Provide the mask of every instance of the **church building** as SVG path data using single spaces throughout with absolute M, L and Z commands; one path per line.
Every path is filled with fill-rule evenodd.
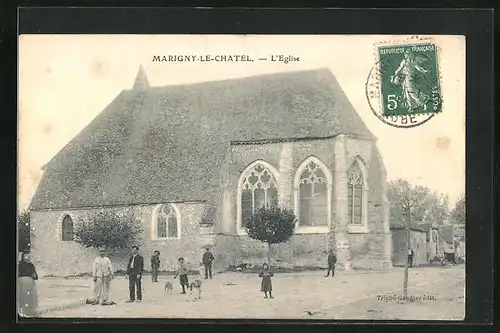
M 241 263 L 261 265 L 267 258 L 267 245 L 248 237 L 244 229 L 246 219 L 261 206 L 274 203 L 292 210 L 298 218 L 295 233 L 288 242 L 272 246 L 272 265 L 287 267 L 325 267 L 329 248 L 336 248 L 340 269 L 363 268 L 374 269 L 391 268 L 391 235 L 389 227 L 389 208 L 386 196 L 386 172 L 373 135 L 356 112 L 329 69 L 288 72 L 184 85 L 150 86 L 145 71 L 141 66 L 132 89 L 123 90 L 99 115 L 45 165 L 42 179 L 30 204 L 32 231 L 32 258 L 41 275 L 64 276 L 90 272 L 95 250 L 84 248 L 74 241 L 74 228 L 90 211 L 113 210 L 120 214 L 132 214 L 141 222 L 140 250 L 146 259 L 146 270 L 150 269 L 148 259 L 156 249 L 161 252 L 162 270 L 172 270 L 181 255 L 194 269 L 199 265 L 204 247 L 210 246 L 215 256 L 214 267 L 219 271 Z M 119 268 L 125 268 L 126 257 L 112 258 Z

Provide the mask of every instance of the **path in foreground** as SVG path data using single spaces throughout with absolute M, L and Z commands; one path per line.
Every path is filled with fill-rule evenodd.
M 212 280 L 204 280 L 202 299 L 194 302 L 190 296 L 180 294 L 179 280 L 174 280 L 174 291 L 170 293 L 163 291 L 165 279 L 154 285 L 145 276 L 143 301 L 139 303 L 125 303 L 128 292 L 128 281 L 121 276 L 113 281 L 111 297 L 118 304 L 113 306 L 95 306 L 87 305 L 72 309 L 44 314 L 45 317 L 102 318 L 132 317 L 139 318 L 280 318 L 343 319 L 460 319 L 465 307 L 464 294 L 465 271 L 463 266 L 446 268 L 417 268 L 410 270 L 408 294 L 417 296 L 432 295 L 437 301 L 424 301 L 407 305 L 377 300 L 377 295 L 401 293 L 403 278 L 403 269 L 395 269 L 389 272 L 365 274 L 352 274 L 340 272 L 335 278 L 325 278 L 322 272 L 311 272 L 299 274 L 276 274 L 273 280 L 274 299 L 264 299 L 260 289 L 260 279 L 252 274 L 241 274 L 231 273 L 218 275 Z M 419 306 L 426 311 L 418 311 Z M 428 318 L 430 313 L 434 318 Z
M 394 300 L 394 293 L 388 293 L 381 295 L 386 297 L 372 297 L 330 310 L 330 318 L 343 319 L 386 320 L 463 320 L 465 316 L 465 271 L 461 270 L 455 274 L 451 274 L 445 279 L 441 279 L 432 284 L 419 286 L 408 291 L 408 296 L 423 297 L 419 301 L 415 298 L 409 302 L 401 302 Z M 398 291 L 398 296 L 402 293 Z

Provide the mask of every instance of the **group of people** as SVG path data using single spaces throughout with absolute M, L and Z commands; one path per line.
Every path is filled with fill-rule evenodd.
M 18 285 L 18 307 L 19 311 L 22 316 L 31 317 L 35 317 L 38 301 L 37 292 L 35 282 L 39 278 L 32 262 L 30 252 L 24 252 L 19 262 L 18 272 L 19 276 Z M 109 300 L 109 293 L 112 281 L 115 277 L 114 273 L 114 269 L 110 260 L 106 255 L 106 248 L 99 248 L 99 255 L 94 259 L 92 273 L 94 285 L 93 296 L 87 300 L 87 304 L 113 305 L 117 303 Z M 139 246 L 133 246 L 131 255 L 128 262 L 126 273 L 126 277 L 129 282 L 129 299 L 125 302 L 138 302 L 142 301 L 142 286 L 141 282 L 144 269 L 144 259 L 139 253 Z M 264 262 L 258 276 L 262 278 L 261 285 L 261 292 L 264 292 L 266 298 L 273 298 L 272 293 L 272 281 L 273 273 L 267 263 Z M 189 285 L 188 274 L 188 268 L 183 257 L 178 258 L 178 267 L 174 279 L 178 277 L 182 288 L 182 294 L 186 294 L 186 289 Z M 212 279 L 212 265 L 215 258 L 208 247 L 202 256 L 202 263 L 204 267 L 205 279 Z M 154 251 L 151 261 L 152 282 L 158 282 L 158 276 L 161 261 L 159 251 Z M 335 274 L 335 266 L 337 259 L 335 252 L 330 249 L 327 261 L 328 265 L 327 278 L 331 273 L 332 278 Z
M 209 248 L 207 247 L 202 259 L 202 263 L 205 269 L 205 279 L 212 278 L 212 264 L 214 260 L 214 257 Z M 160 266 L 161 261 L 160 260 L 160 252 L 155 250 L 153 255 L 151 258 L 151 262 L 152 282 L 158 282 L 158 274 Z M 178 258 L 179 268 L 180 270 L 184 264 L 184 258 Z
M 114 305 L 114 301 L 108 301 L 111 282 L 114 278 L 114 270 L 110 260 L 106 255 L 106 250 L 101 247 L 99 256 L 95 258 L 93 265 L 93 274 L 94 288 L 93 297 L 87 300 L 88 304 Z M 144 259 L 139 253 L 139 247 L 133 246 L 131 255 L 128 262 L 126 273 L 126 277 L 129 282 L 129 299 L 125 302 L 142 302 L 142 277 L 144 270 Z M 178 267 L 174 279 L 178 277 L 182 288 L 182 293 L 186 294 L 186 289 L 189 285 L 188 276 L 188 269 L 183 257 L 178 259 Z M 161 263 L 160 256 L 160 252 L 156 250 L 151 258 L 151 277 L 153 283 L 159 282 L 158 277 Z M 214 257 L 209 248 L 206 248 L 202 261 L 205 268 L 205 279 L 212 278 L 212 264 Z
M 100 248 L 99 251 L 100 252 L 99 256 L 95 258 L 92 272 L 94 284 L 93 297 L 87 300 L 87 304 L 113 305 L 117 303 L 108 300 L 111 282 L 114 278 L 114 270 L 110 260 L 106 255 L 106 248 Z M 139 250 L 138 246 L 132 246 L 132 254 L 129 259 L 126 272 L 126 277 L 129 282 L 129 298 L 126 302 L 142 301 L 142 287 L 141 280 L 144 269 L 144 262 L 143 257 L 139 254 Z
M 181 294 L 185 294 L 189 285 L 188 272 L 189 270 L 187 266 L 183 257 L 179 257 L 178 260 L 178 265 L 174 279 L 179 277 L 179 281 L 181 285 L 182 290 Z M 203 255 L 202 259 L 202 263 L 204 267 L 205 279 L 212 279 L 212 265 L 215 258 L 207 246 Z M 151 259 L 152 275 L 152 282 L 158 282 L 158 273 L 160 265 L 160 258 L 159 260 L 160 253 L 159 251 L 155 251 Z

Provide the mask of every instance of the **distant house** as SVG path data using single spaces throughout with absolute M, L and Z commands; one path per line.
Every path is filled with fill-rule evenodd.
M 36 234 L 32 243 L 33 259 L 44 274 L 66 275 L 90 271 L 93 250 L 83 249 L 73 241 L 73 231 L 80 219 L 90 212 L 107 209 L 120 212 L 127 210 L 140 220 L 144 231 L 140 245 L 142 254 L 148 257 L 156 250 L 161 252 L 163 269 L 172 269 L 180 255 L 197 266 L 204 246 L 212 246 L 219 270 L 239 262 L 261 264 L 267 257 L 267 245 L 249 238 L 245 231 L 246 220 L 261 206 L 275 204 L 293 210 L 298 217 L 296 232 L 289 242 L 274 247 L 274 256 L 293 266 L 325 266 L 327 249 L 337 247 L 339 264 L 345 267 L 391 268 L 391 240 L 384 165 L 376 145 L 376 139 L 353 108 L 333 75 L 326 69 L 284 73 L 186 85 L 150 87 L 142 66 L 133 88 L 122 92 L 80 133 L 59 152 L 44 168 L 44 174 L 31 203 L 31 221 Z M 117 260 L 121 268 L 125 262 Z
M 439 234 L 443 244 L 443 252 L 450 253 L 455 253 L 456 259 L 461 258 L 465 261 L 465 248 L 466 244 L 465 229 L 465 225 L 460 225 L 448 224 L 450 225 L 443 226 L 439 228 Z
M 427 250 L 427 261 L 429 262 L 433 260 L 434 258 L 439 257 L 443 255 L 441 245 L 442 241 L 439 235 L 439 228 L 435 226 L 430 223 L 419 223 L 418 226 L 419 229 L 425 230 L 426 234 Z
M 428 256 L 427 233 L 425 229 L 417 227 L 412 227 L 410 230 L 410 248 L 414 251 L 413 266 L 417 266 L 428 263 Z M 408 253 L 407 250 L 407 227 L 391 227 L 392 237 L 392 262 L 394 266 L 404 266 L 406 262 Z

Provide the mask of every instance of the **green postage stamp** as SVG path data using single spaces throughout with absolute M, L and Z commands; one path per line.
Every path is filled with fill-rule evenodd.
M 437 113 L 441 112 L 442 103 L 438 59 L 438 50 L 435 44 L 429 41 L 417 41 L 390 45 L 382 44 L 376 48 L 377 61 L 370 74 L 367 84 L 367 97 L 372 109 L 379 119 L 391 125 L 398 127 L 413 127 L 424 123 Z

